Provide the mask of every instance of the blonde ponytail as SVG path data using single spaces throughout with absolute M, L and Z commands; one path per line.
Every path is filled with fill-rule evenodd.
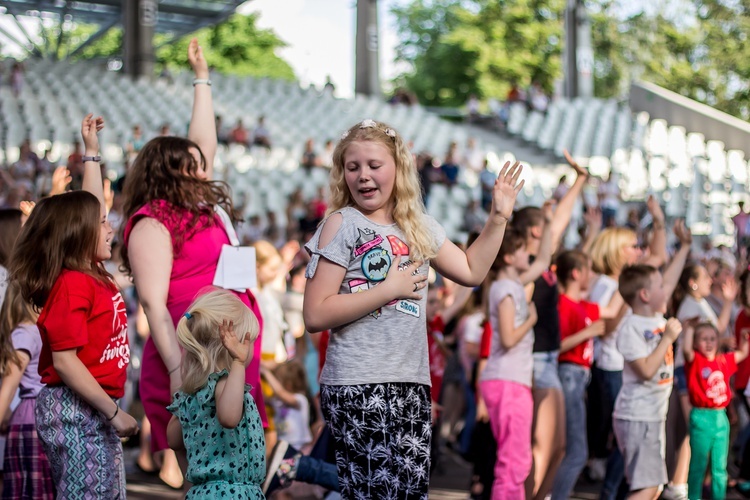
M 225 290 L 216 290 L 205 294 L 195 300 L 186 313 L 180 319 L 177 326 L 177 340 L 184 350 L 181 372 L 182 376 L 182 392 L 193 394 L 205 386 L 210 374 L 228 368 L 232 360 L 230 354 L 223 344 L 218 330 L 223 320 L 234 321 L 234 331 L 241 342 L 247 334 L 253 342 L 257 338 L 259 331 L 258 321 L 248 307 L 234 294 Z

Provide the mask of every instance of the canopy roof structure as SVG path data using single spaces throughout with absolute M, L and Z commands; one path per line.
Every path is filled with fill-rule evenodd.
M 125 9 L 139 9 L 141 17 L 150 16 L 155 32 L 173 34 L 175 39 L 206 26 L 217 24 L 228 18 L 244 0 L 64 0 L 3 0 L 0 4 L 0 14 L 11 15 L 26 40 L 20 39 L 0 26 L 0 33 L 15 43 L 32 53 L 38 54 L 39 50 L 30 35 L 17 18 L 21 16 L 50 16 L 65 20 L 98 25 L 100 29 L 70 53 L 76 53 L 114 27 L 123 25 Z

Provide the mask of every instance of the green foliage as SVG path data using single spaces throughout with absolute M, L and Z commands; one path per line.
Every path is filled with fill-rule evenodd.
M 261 29 L 256 26 L 258 14 L 243 15 L 235 14 L 221 24 L 201 29 L 178 40 L 172 40 L 169 34 L 155 34 L 154 46 L 159 47 L 156 52 L 157 68 L 188 69 L 187 48 L 192 37 L 197 37 L 204 50 L 204 54 L 211 65 L 222 73 L 293 80 L 295 76 L 291 66 L 274 52 L 287 45 L 271 30 Z M 68 22 L 44 27 L 40 33 L 39 50 L 46 56 L 64 58 L 98 31 L 98 26 Z M 71 58 L 75 60 L 83 59 L 106 58 L 122 55 L 123 33 L 121 27 L 111 29 Z
M 398 18 L 397 27 L 401 41 L 397 48 L 397 60 L 409 64 L 413 70 L 397 78 L 394 83 L 412 90 L 424 105 L 454 107 L 463 105 L 472 93 L 483 99 L 504 99 L 513 80 L 523 87 L 536 80 L 550 93 L 555 81 L 563 77 L 561 64 L 565 0 L 415 0 L 392 10 Z M 625 97 L 632 80 L 646 80 L 744 119 L 750 118 L 750 0 L 666 0 L 634 3 L 630 0 L 586 0 L 585 8 L 590 20 L 594 57 L 595 95 L 599 97 Z
M 397 60 L 409 63 L 414 71 L 402 76 L 397 83 L 402 83 L 415 93 L 423 104 L 434 106 L 462 106 L 472 93 L 482 98 L 505 98 L 513 80 L 524 86 L 536 81 L 549 91 L 560 74 L 563 0 L 417 0 L 405 6 L 392 9 L 398 20 L 397 28 L 402 42 L 396 47 Z
M 256 26 L 257 14 L 243 15 L 235 14 L 221 24 L 201 29 L 194 33 L 174 42 L 164 44 L 157 52 L 157 64 L 174 68 L 182 68 L 189 67 L 187 60 L 187 46 L 193 37 L 197 37 L 203 49 L 205 57 L 216 70 L 222 73 L 293 80 L 295 76 L 290 65 L 275 54 L 275 50 L 287 46 L 272 30 L 260 29 Z M 155 40 L 155 45 L 160 45 L 159 41 Z

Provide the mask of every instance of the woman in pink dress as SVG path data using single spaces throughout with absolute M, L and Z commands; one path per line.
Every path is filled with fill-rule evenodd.
M 127 221 L 123 233 L 123 264 L 132 276 L 150 328 L 150 337 L 144 348 L 140 384 L 140 393 L 146 415 L 151 423 L 151 448 L 154 453 L 164 451 L 160 478 L 169 485 L 178 488 L 182 483 L 182 475 L 175 455 L 167 446 L 166 429 L 171 416 L 166 407 L 181 384 L 181 352 L 176 339 L 175 327 L 180 317 L 197 296 L 211 289 L 223 245 L 230 244 L 231 223 L 227 229 L 218 213 L 222 210 L 232 218 L 234 212 L 228 188 L 224 183 L 211 181 L 217 142 L 208 68 L 197 40 L 193 39 L 189 45 L 188 58 L 195 73 L 193 110 L 187 139 L 179 137 L 158 137 L 150 141 L 142 148 L 127 175 L 124 188 L 124 215 Z M 265 426 L 266 420 L 260 387 L 259 368 L 261 340 L 257 339 L 253 359 L 247 370 L 246 381 L 253 386 L 252 392 Z M 236 293 L 262 322 L 258 306 L 249 290 Z

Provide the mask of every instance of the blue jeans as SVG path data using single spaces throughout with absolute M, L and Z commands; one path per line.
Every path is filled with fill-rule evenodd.
M 308 456 L 301 456 L 297 467 L 295 480 L 308 483 L 322 486 L 329 490 L 339 492 L 339 487 L 338 478 L 330 429 L 325 425 Z
M 296 473 L 295 480 L 312 484 L 319 485 L 329 490 L 339 491 L 339 485 L 336 465 L 308 456 L 302 455 L 299 460 Z
M 566 431 L 566 453 L 562 463 L 554 479 L 552 489 L 552 500 L 566 500 L 570 497 L 579 476 L 586 464 L 588 457 L 585 392 L 590 379 L 590 370 L 582 366 L 570 363 L 561 363 L 558 369 L 565 399 Z

